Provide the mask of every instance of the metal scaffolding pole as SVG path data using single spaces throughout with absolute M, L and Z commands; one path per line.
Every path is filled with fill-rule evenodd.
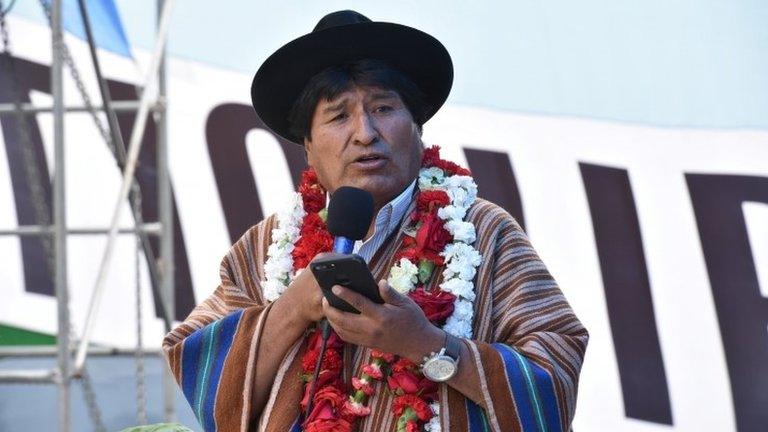
M 18 115 L 19 112 L 26 114 L 48 113 L 53 111 L 53 106 L 36 106 L 31 103 L 22 103 L 18 105 L 11 103 L 0 103 L 0 116 L 5 115 Z M 112 109 L 117 112 L 132 112 L 139 109 L 139 100 L 118 100 L 110 102 Z M 72 105 L 64 108 L 65 112 L 90 112 L 89 106 L 81 105 Z M 106 110 L 104 106 L 94 106 L 93 110 L 100 111 Z M 152 107 L 153 111 L 157 107 Z
M 0 358 L 7 357 L 49 357 L 56 356 L 58 352 L 57 347 L 40 345 L 6 345 L 0 347 Z M 107 357 L 114 356 L 132 356 L 136 354 L 135 348 L 99 347 L 90 347 L 88 352 L 89 356 Z M 143 348 L 141 352 L 157 354 L 162 350 L 158 348 Z M 70 351 L 74 354 L 74 348 Z M 9 372 L 7 371 L 0 371 L 1 372 Z
M 97 53 L 96 42 L 91 28 L 89 15 L 85 0 L 78 0 L 80 13 L 85 31 L 93 65 L 109 126 L 110 135 L 112 143 L 111 148 L 121 170 L 125 170 L 126 156 L 126 151 L 115 110 L 111 108 L 112 100 L 108 84 L 102 73 Z M 149 235 L 141 230 L 137 230 L 136 234 L 138 238 L 146 260 L 152 285 L 160 290 L 158 265 Z M 142 195 L 137 179 L 133 178 L 128 198 L 136 225 L 143 223 L 143 218 L 141 205 Z M 76 366 L 79 371 L 80 366 L 77 362 Z M 170 318 L 166 318 L 166 322 L 170 322 Z M 159 298 L 162 302 L 162 294 Z M 160 309 L 165 310 L 165 306 Z
M 157 129 L 158 205 L 159 221 L 161 225 L 160 244 L 161 269 L 160 276 L 160 289 L 169 319 L 166 320 L 166 331 L 169 332 L 175 316 L 175 297 L 174 293 L 175 281 L 174 240 L 173 213 L 168 149 L 166 83 L 166 50 L 163 46 L 158 73 L 158 97 L 160 109 L 154 112 Z M 164 415 L 164 421 L 169 422 L 175 422 L 175 403 L 176 383 L 167 365 L 164 369 L 162 384 Z M 161 24 L 162 12 L 165 6 L 165 0 L 157 0 L 157 21 L 158 31 Z M 166 364 L 161 351 L 160 355 L 162 364 Z
M 58 320 L 58 335 L 57 339 L 58 353 L 58 401 L 59 431 L 66 432 L 70 431 L 70 383 L 71 379 L 70 368 L 70 330 L 69 299 L 67 282 L 66 229 L 65 165 L 64 144 L 64 107 L 62 43 L 63 45 L 61 0 L 52 0 L 51 32 L 52 36 L 52 57 L 51 80 L 54 108 L 53 112 L 55 165 L 53 185 L 54 193 L 55 290 L 57 298 Z
M 12 229 L 0 229 L 0 236 L 46 236 L 54 234 L 55 226 L 33 225 L 23 225 Z M 135 227 L 118 228 L 118 234 L 133 234 L 141 232 L 151 235 L 159 235 L 161 229 L 159 223 L 146 223 Z M 70 228 L 66 230 L 68 235 L 104 235 L 110 232 L 109 228 Z
M 75 360 L 75 371 L 81 371 L 85 362 L 87 352 L 87 348 L 103 294 L 106 280 L 108 274 L 117 234 L 121 207 L 128 195 L 130 188 L 133 183 L 144 131 L 147 123 L 147 117 L 153 96 L 156 91 L 156 80 L 162 54 L 170 25 L 170 16 L 175 0 L 170 0 L 162 6 L 161 20 L 153 53 L 140 100 L 140 105 L 132 131 L 129 143 L 125 167 L 123 173 L 120 190 L 114 206 L 106 246 L 103 254 L 94 288 L 89 305 L 85 324 Z M 172 316 L 166 312 L 166 321 Z
M 87 29 L 92 58 L 105 106 L 93 107 L 86 101 L 86 106 L 65 106 L 62 72 L 65 64 L 74 67 L 63 38 L 62 27 L 62 0 L 51 0 L 48 6 L 42 3 L 50 18 L 52 55 L 51 76 L 52 106 L 38 107 L 31 104 L 0 104 L 0 117 L 7 114 L 32 115 L 51 112 L 53 117 L 54 159 L 53 198 L 53 225 L 28 225 L 10 229 L 0 229 L 0 235 L 37 236 L 53 236 L 53 246 L 55 279 L 54 284 L 57 303 L 58 334 L 55 347 L 7 347 L 0 349 L 0 357 L 18 356 L 31 357 L 57 355 L 57 366 L 51 369 L 27 370 L 0 370 L 0 383 L 55 383 L 58 390 L 58 430 L 68 432 L 71 427 L 71 384 L 73 379 L 82 378 L 86 401 L 95 399 L 83 364 L 87 354 L 104 356 L 134 354 L 134 349 L 87 347 L 99 302 L 115 236 L 120 233 L 138 234 L 148 245 L 147 234 L 160 236 L 160 296 L 165 315 L 166 330 L 170 330 L 174 309 L 173 207 L 169 172 L 166 109 L 165 44 L 168 32 L 170 16 L 175 0 L 157 0 L 158 11 L 156 45 L 140 100 L 111 101 L 98 64 L 93 37 Z M 113 141 L 121 142 L 115 112 L 137 111 L 128 151 L 118 152 L 125 161 L 122 186 L 110 228 L 68 228 L 66 220 L 65 159 L 64 116 L 69 112 L 91 112 L 95 109 L 106 111 Z M 76 347 L 72 342 L 72 330 L 69 309 L 69 295 L 67 279 L 67 237 L 73 234 L 87 235 L 108 234 L 108 246 L 90 305 L 83 336 Z M 128 182 L 133 180 L 146 121 L 146 115 L 153 114 L 157 123 L 157 154 L 159 221 L 150 223 L 137 223 L 134 228 L 117 228 L 118 207 L 128 194 Z M 167 367 L 162 383 L 164 396 L 164 416 L 167 421 L 175 420 L 175 402 L 176 384 Z M 86 27 L 88 22 L 84 1 L 79 0 Z M 95 422 L 97 429 L 104 429 L 97 412 Z M 162 356 L 162 350 L 148 350 L 150 354 Z M 159 92 L 156 100 L 152 100 L 152 94 Z

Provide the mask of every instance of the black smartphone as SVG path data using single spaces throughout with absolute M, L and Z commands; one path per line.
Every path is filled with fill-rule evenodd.
M 348 312 L 361 313 L 345 301 L 334 295 L 331 289 L 334 285 L 341 285 L 363 295 L 372 301 L 380 304 L 385 302 L 380 296 L 378 286 L 363 258 L 355 254 L 329 254 L 310 263 L 310 267 L 324 295 L 332 307 Z

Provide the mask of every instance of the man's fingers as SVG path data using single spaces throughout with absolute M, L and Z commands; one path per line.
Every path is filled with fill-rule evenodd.
M 367 314 L 371 312 L 371 306 L 374 304 L 368 298 L 348 288 L 336 284 L 332 289 L 333 293 L 339 298 L 345 301 L 350 305 L 363 314 Z
M 323 297 L 322 304 L 322 308 L 325 316 L 334 329 L 338 332 L 341 337 L 342 333 L 348 333 L 352 332 L 359 327 L 358 320 L 361 319 L 361 315 L 342 311 L 331 306 L 327 299 Z

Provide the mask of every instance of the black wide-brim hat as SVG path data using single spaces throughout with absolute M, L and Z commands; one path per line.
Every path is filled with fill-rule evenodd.
M 383 61 L 404 74 L 416 84 L 423 94 L 426 103 L 430 108 L 423 121 L 430 119 L 444 103 L 450 91 L 453 79 L 453 67 L 449 53 L 437 39 L 422 31 L 399 24 L 383 22 L 374 22 L 357 12 L 346 10 L 329 14 L 321 19 L 311 33 L 300 37 L 286 44 L 275 52 L 264 62 L 255 75 L 251 89 L 252 102 L 256 112 L 263 122 L 276 133 L 290 141 L 302 144 L 300 137 L 293 137 L 289 131 L 288 115 L 291 108 L 311 78 L 328 67 L 340 65 L 348 61 L 364 59 L 374 59 Z

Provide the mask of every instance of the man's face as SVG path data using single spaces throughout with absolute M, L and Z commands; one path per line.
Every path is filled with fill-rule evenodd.
M 419 130 L 406 106 L 396 92 L 374 87 L 354 87 L 331 101 L 321 100 L 316 106 L 311 125 L 311 140 L 304 139 L 309 164 L 317 172 L 320 183 L 331 193 L 341 186 L 352 186 L 366 190 L 372 194 L 377 210 L 400 192 L 417 176 L 423 151 Z

